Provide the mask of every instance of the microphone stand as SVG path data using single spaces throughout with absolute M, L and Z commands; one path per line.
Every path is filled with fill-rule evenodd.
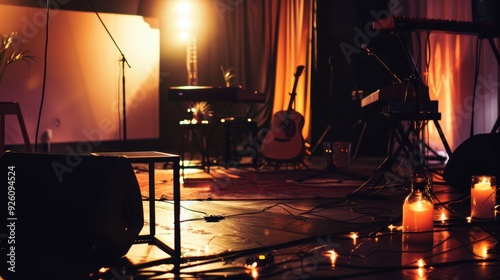
M 126 99 L 125 76 L 125 64 L 127 64 L 128 68 L 132 68 L 131 67 L 128 61 L 125 56 L 104 23 L 101 18 L 99 14 L 93 5 L 91 1 L 92 0 L 88 0 L 88 2 L 92 9 L 93 10 L 109 36 L 119 52 L 121 56 L 120 63 L 121 61 L 122 77 L 122 98 L 123 100 L 122 105 L 123 125 L 122 123 L 123 129 L 123 139 L 126 144 L 127 139 L 126 110 Z
M 375 172 L 375 174 L 365 183 L 367 183 L 373 179 L 374 181 L 374 185 L 378 185 L 381 180 L 382 180 L 383 176 L 376 177 L 377 173 L 385 171 L 382 167 L 385 166 L 389 171 L 396 155 L 397 156 L 402 149 L 401 145 L 396 151 L 394 151 L 396 138 L 399 136 L 395 135 L 399 132 L 403 138 L 406 133 L 403 132 L 405 131 L 401 131 L 401 127 L 397 126 L 392 122 L 391 135 L 393 135 L 394 139 L 389 139 L 390 142 L 387 156 L 383 162 Z M 402 85 L 403 83 L 400 77 L 395 73 L 373 52 L 363 43 L 362 48 L 368 55 L 374 57 L 381 66 L 392 76 L 395 81 L 394 84 Z M 404 99 L 405 103 L 408 98 L 408 92 L 410 81 L 406 87 Z M 415 121 L 413 121 L 412 125 L 413 137 L 415 134 L 416 128 Z M 407 143 L 409 149 L 411 149 L 411 145 L 415 142 L 413 141 L 409 142 L 411 143 Z M 416 94 L 413 100 L 416 101 Z M 404 137 L 401 141 L 405 142 Z M 413 114 L 413 118 L 415 118 L 415 114 Z M 405 55 L 407 55 L 405 48 Z M 393 179 L 391 178 L 389 182 Z
M 387 65 L 374 53 L 369 49 L 368 49 L 366 45 L 363 44 L 362 47 L 367 53 L 369 56 L 373 56 L 392 76 L 397 82 L 399 84 L 403 83 L 402 82 L 402 81 Z

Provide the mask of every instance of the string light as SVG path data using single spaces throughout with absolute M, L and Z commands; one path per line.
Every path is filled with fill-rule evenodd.
M 424 270 L 423 269 L 425 265 L 424 261 L 422 260 L 424 259 L 419 259 L 418 262 L 418 267 L 419 265 L 418 272 L 419 278 L 423 278 L 424 274 Z
M 332 249 L 328 251 L 329 256 L 330 258 L 331 266 L 334 267 L 335 267 L 335 265 L 338 255 L 335 251 L 335 250 Z
M 358 234 L 355 232 L 351 232 L 350 236 L 353 240 L 353 244 L 355 245 L 356 243 L 356 239 L 358 238 Z
M 441 213 L 441 214 L 440 218 L 442 223 L 445 223 L 446 217 L 446 215 L 444 209 L 443 209 Z

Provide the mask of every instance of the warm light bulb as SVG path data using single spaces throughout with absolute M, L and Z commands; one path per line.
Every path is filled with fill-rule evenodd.
M 419 266 L 418 270 L 418 274 L 420 279 L 423 278 L 424 274 L 424 270 L 423 269 L 425 265 L 424 261 L 422 260 L 424 259 L 419 259 L 418 262 L 418 266 Z
M 192 8 L 191 4 L 187 1 L 181 1 L 177 3 L 176 10 L 177 14 L 184 15 L 190 14 L 192 12 Z
M 442 221 L 440 222 L 445 223 L 446 218 L 446 214 L 444 213 L 444 209 L 441 214 L 441 218 L 440 216 L 441 220 Z
M 418 273 L 419 279 L 422 279 L 424 277 L 424 273 L 423 268 L 418 268 Z
M 259 278 L 259 274 L 257 269 L 253 268 L 251 274 L 252 274 L 252 278 L 254 279 L 258 279 Z
M 335 267 L 336 260 L 338 256 L 338 255 L 335 251 L 335 249 L 334 251 L 333 249 L 328 251 L 330 258 L 330 260 L 332 267 Z
M 190 20 L 188 18 L 182 17 L 177 19 L 177 26 L 182 30 L 188 30 L 191 26 L 192 25 Z
M 188 40 L 190 36 L 188 32 L 184 31 L 183 31 L 179 33 L 179 38 L 183 41 L 188 41 Z
M 353 244 L 356 244 L 356 239 L 358 238 L 358 234 L 356 232 L 352 232 L 351 235 L 352 240 L 353 238 Z

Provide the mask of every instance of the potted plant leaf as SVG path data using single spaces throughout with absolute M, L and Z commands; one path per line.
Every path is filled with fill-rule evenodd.
M 29 64 L 30 61 L 35 59 L 35 57 L 27 54 L 29 51 L 19 51 L 14 48 L 15 44 L 12 44 L 17 40 L 16 35 L 17 35 L 14 31 L 6 35 L 0 33 L 0 83 L 2 80 L 4 75 L 7 68 L 12 64 L 19 61 L 24 61 Z
M 0 84 L 8 67 L 12 64 L 19 61 L 24 61 L 29 64 L 30 61 L 36 59 L 34 56 L 28 55 L 28 51 L 18 51 L 15 43 L 17 39 L 15 31 L 6 35 L 0 34 Z M 17 116 L 27 151 L 31 153 L 31 147 L 26 129 L 19 104 L 16 102 L 0 102 L 0 115 L 2 115 L 2 121 L 4 115 L 17 115 Z M 5 151 L 5 131 L 1 131 L 0 142 L 0 154 Z M 2 124 L 2 129 L 6 129 L 5 128 Z

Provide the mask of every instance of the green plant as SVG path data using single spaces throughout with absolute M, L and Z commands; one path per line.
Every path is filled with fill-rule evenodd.
M 24 61 L 29 64 L 30 61 L 36 59 L 36 57 L 27 54 L 29 51 L 23 51 L 19 52 L 18 50 L 13 50 L 13 42 L 17 40 L 15 31 L 5 35 L 0 33 L 0 83 L 2 80 L 5 72 L 9 65 L 18 61 Z

